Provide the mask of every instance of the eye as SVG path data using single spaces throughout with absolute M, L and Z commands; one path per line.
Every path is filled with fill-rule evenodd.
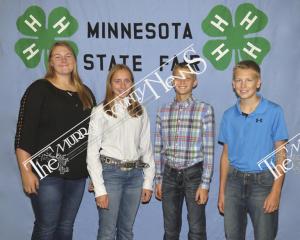
M 124 79 L 124 82 L 127 84 L 129 84 L 133 82 L 129 79 Z
M 119 79 L 113 79 L 112 81 L 115 83 L 120 83 L 122 81 Z

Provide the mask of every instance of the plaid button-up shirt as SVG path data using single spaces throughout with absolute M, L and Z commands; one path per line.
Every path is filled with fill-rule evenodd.
M 175 100 L 172 103 L 165 105 L 158 110 L 156 122 L 155 145 L 154 155 L 156 167 L 156 183 L 161 183 L 165 164 L 166 164 L 173 168 L 180 170 L 192 166 L 197 163 L 203 162 L 203 170 L 202 179 L 200 183 L 200 187 L 208 190 L 211 179 L 213 170 L 214 146 L 214 114 L 212 106 L 204 102 L 201 102 L 191 97 L 185 101 L 180 102 Z

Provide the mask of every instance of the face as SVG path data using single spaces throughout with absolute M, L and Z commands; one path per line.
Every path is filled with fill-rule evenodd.
M 54 68 L 54 72 L 58 75 L 67 75 L 71 74 L 74 68 L 75 64 L 75 58 L 73 54 L 67 47 L 63 46 L 58 46 L 53 49 L 52 54 L 50 61 L 51 66 Z
M 173 81 L 175 88 L 176 94 L 181 95 L 190 95 L 192 92 L 193 88 L 197 85 L 197 81 L 192 73 L 188 73 L 189 69 L 182 69 L 178 68 L 180 69 L 176 69 L 174 73 L 174 77 L 175 77 Z M 177 75 L 180 78 L 176 78 Z M 183 71 L 184 72 L 181 72 L 179 71 Z
M 114 73 L 111 80 L 111 87 L 114 94 L 114 97 L 117 97 L 122 99 L 126 97 L 130 92 L 129 88 L 130 90 L 131 86 L 132 88 L 133 82 L 131 78 L 131 74 L 128 71 L 124 69 L 125 70 L 119 70 Z
M 242 99 L 250 99 L 255 97 L 256 95 L 257 90 L 260 86 L 261 85 L 261 81 L 258 75 L 258 73 L 251 69 L 238 69 L 235 71 L 235 75 L 232 83 L 237 95 Z

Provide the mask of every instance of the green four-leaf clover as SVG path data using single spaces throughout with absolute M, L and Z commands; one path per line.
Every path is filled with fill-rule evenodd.
M 78 27 L 78 23 L 76 19 L 72 16 L 66 8 L 60 7 L 56 8 L 52 10 L 48 17 L 48 21 L 46 24 L 46 17 L 43 9 L 37 6 L 31 6 L 26 10 L 24 14 L 17 19 L 17 27 L 20 32 L 29 38 L 22 38 L 17 41 L 15 45 L 15 50 L 17 54 L 28 68 L 35 68 L 40 62 L 42 54 L 44 54 L 44 59 L 45 67 L 47 64 L 47 58 L 48 52 L 54 42 L 71 36 L 77 31 Z M 75 43 L 71 41 L 66 41 L 71 45 L 77 55 L 78 49 Z
M 257 33 L 263 29 L 267 25 L 268 19 L 265 13 L 256 8 L 253 4 L 246 3 L 239 5 L 235 14 L 234 23 L 230 11 L 227 7 L 220 5 L 215 6 L 204 20 L 202 23 L 202 29 L 208 36 L 219 38 L 217 39 L 207 41 L 203 48 L 203 54 L 217 70 L 224 70 L 229 66 L 234 51 L 235 54 L 235 61 L 236 63 L 242 60 L 255 60 L 259 65 L 270 50 L 270 45 L 269 41 L 262 37 L 254 36 L 249 36 L 247 35 Z

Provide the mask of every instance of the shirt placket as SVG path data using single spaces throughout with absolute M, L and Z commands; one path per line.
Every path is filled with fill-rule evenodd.
M 177 109 L 176 110 L 176 123 L 174 142 L 174 154 L 175 160 L 177 159 L 179 154 L 178 151 L 179 153 L 180 141 L 179 136 L 180 132 L 179 134 L 179 129 L 181 129 L 181 123 L 183 108 L 179 105 Z

